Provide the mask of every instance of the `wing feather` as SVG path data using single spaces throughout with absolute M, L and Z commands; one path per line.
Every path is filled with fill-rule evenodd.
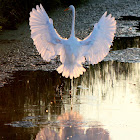
M 63 49 L 64 49 L 63 44 L 63 40 L 64 40 L 57 32 L 54 28 L 53 24 L 53 20 L 50 18 L 49 17 L 46 12 L 42 5 L 40 3 L 40 6 L 37 5 L 35 10 L 34 7 L 30 13 L 29 23 L 31 32 L 31 38 L 33 39 L 34 43 L 34 44 L 44 60 L 49 61 L 55 57 L 55 56 L 60 54 L 60 52 L 64 52 Z
M 105 56 L 109 53 L 110 47 L 112 44 L 115 32 L 116 32 L 116 22 L 114 17 L 111 17 L 111 14 L 107 16 L 107 12 L 105 12 L 99 21 L 98 24 L 96 23 L 93 30 L 89 36 L 82 41 L 81 40 L 81 44 L 83 47 L 82 52 L 83 50 L 83 55 L 85 56 L 87 61 L 88 61 L 92 64 L 96 64 L 104 59 Z

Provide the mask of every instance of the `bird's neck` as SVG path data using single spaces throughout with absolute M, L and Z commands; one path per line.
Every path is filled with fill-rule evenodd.
M 74 36 L 75 36 L 75 8 L 73 8 L 72 11 L 72 24 L 71 37 Z

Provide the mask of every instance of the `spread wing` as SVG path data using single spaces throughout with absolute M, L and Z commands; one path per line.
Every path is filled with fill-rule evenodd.
M 47 61 L 51 61 L 49 60 L 52 59 L 57 55 L 63 55 L 60 53 L 64 53 L 64 49 L 63 44 L 64 39 L 61 37 L 60 36 L 54 28 L 53 24 L 53 20 L 50 18 L 48 16 L 42 5 L 40 3 L 40 7 L 37 5 L 35 10 L 34 7 L 30 13 L 29 23 L 31 32 L 31 37 L 33 40 L 36 47 L 38 51 L 41 55 L 42 58 Z
M 80 42 L 82 46 L 82 52 L 84 56 L 85 56 L 87 61 L 88 61 L 92 64 L 96 64 L 101 61 L 102 61 L 105 56 L 109 53 L 110 47 L 112 44 L 115 32 L 116 32 L 116 22 L 114 17 L 111 17 L 111 15 L 106 16 L 107 14 L 107 12 L 105 12 L 101 18 L 98 23 L 96 23 L 93 30 L 89 36 L 82 41 Z

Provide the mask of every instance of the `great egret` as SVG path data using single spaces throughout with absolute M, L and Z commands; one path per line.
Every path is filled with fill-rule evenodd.
M 96 23 L 93 30 L 88 37 L 87 37 L 83 40 L 81 40 L 75 37 L 75 9 L 73 5 L 70 5 L 69 8 L 65 9 L 65 11 L 70 10 L 72 11 L 72 28 L 70 38 L 67 39 L 63 38 L 58 34 L 53 25 L 53 20 L 50 18 L 48 16 L 42 5 L 40 3 L 40 7 L 37 5 L 35 10 L 34 7 L 30 13 L 29 23 L 31 32 L 31 36 L 38 51 L 41 55 L 41 56 L 44 60 L 49 61 L 54 58 L 58 55 L 60 55 L 60 60 L 62 63 L 57 69 L 58 73 L 62 73 L 62 76 L 65 76 L 66 78 L 70 77 L 70 79 L 79 77 L 81 75 L 87 70 L 82 65 L 85 61 L 85 60 L 89 62 L 91 64 L 96 64 L 101 61 L 102 61 L 105 56 L 109 53 L 110 47 L 112 43 L 116 29 L 116 22 L 114 17 L 111 17 L 111 14 L 107 16 L 107 12 L 105 12 L 101 18 L 98 23 Z

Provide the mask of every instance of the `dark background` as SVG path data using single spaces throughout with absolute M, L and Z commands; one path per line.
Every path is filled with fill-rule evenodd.
M 28 19 L 29 15 L 29 11 L 30 12 L 32 8 L 34 8 L 41 3 L 46 10 L 47 12 L 51 12 L 61 6 L 62 7 L 69 7 L 67 6 L 72 5 L 77 6 L 84 3 L 89 0 L 0 0 L 0 25 L 2 29 L 16 29 L 18 24 L 21 23 L 27 19 Z

